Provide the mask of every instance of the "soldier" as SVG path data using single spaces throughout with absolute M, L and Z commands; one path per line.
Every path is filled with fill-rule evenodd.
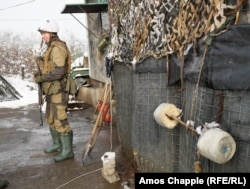
M 46 103 L 46 111 L 45 113 L 46 121 L 48 124 L 53 143 L 52 145 L 44 149 L 44 152 L 47 153 L 59 152 L 61 153 L 54 158 L 55 162 L 59 162 L 67 159 L 74 158 L 74 155 L 72 147 L 73 136 L 73 132 L 68 121 L 67 110 L 69 93 L 66 89 L 67 76 L 70 71 L 71 56 L 66 44 L 66 43 L 60 40 L 57 34 L 59 30 L 58 26 L 56 22 L 51 20 L 47 20 L 43 23 L 42 23 L 38 29 L 42 37 L 42 43 L 45 43 L 47 48 L 41 57 L 37 58 L 37 62 L 39 66 L 40 74 L 35 74 L 35 82 L 42 85 L 42 91 L 45 96 Z

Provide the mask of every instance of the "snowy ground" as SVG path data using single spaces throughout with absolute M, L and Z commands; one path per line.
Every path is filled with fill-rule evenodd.
M 17 75 L 13 75 L 9 76 L 3 76 L 20 94 L 23 97 L 17 100 L 8 101 L 0 102 L 0 108 L 17 108 L 29 105 L 29 104 L 33 104 L 37 103 L 38 105 L 38 86 L 35 82 L 30 79 L 22 79 L 21 76 Z

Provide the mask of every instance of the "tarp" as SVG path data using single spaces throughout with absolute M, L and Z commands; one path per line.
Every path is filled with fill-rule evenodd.
M 207 69 L 207 74 L 205 80 L 207 80 L 209 86 L 215 89 L 243 90 L 250 88 L 250 34 L 250 25 L 232 25 L 228 31 L 215 38 L 212 43 L 207 53 L 205 62 Z
M 201 86 L 202 85 L 213 89 L 224 90 L 248 90 L 250 87 L 250 33 L 250 25 L 232 25 L 227 31 L 221 34 L 214 38 L 206 53 L 205 59 L 200 80 L 199 80 L 199 76 L 200 68 L 202 64 L 202 59 L 204 51 L 204 41 L 199 41 L 199 47 L 195 50 L 198 52 L 198 56 L 193 54 L 193 48 L 189 52 L 185 57 L 184 64 L 184 78 L 192 82 L 196 83 L 199 81 Z M 181 61 L 172 55 L 171 60 L 180 68 Z

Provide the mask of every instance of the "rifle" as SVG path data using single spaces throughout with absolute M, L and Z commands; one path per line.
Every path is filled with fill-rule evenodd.
M 42 83 L 38 83 L 38 100 L 40 112 L 40 126 L 43 126 L 43 121 L 42 112 L 43 98 Z M 39 66 L 39 61 L 42 61 L 42 57 L 37 57 L 36 62 L 37 67 L 38 71 L 38 75 L 41 76 L 42 72 L 41 74 L 41 70 Z

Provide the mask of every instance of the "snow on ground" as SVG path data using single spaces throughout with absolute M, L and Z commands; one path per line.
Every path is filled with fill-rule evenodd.
M 22 79 L 21 76 L 17 75 L 11 75 L 9 76 L 3 76 L 19 93 L 22 97 L 20 99 L 16 100 L 0 102 L 0 108 L 17 108 L 30 105 L 31 104 L 38 104 L 38 85 L 31 79 Z
M 17 90 L 22 97 L 21 98 L 17 100 L 7 101 L 1 101 L 0 104 L 0 108 L 10 108 L 14 109 L 30 105 L 31 104 L 37 104 L 37 106 L 39 106 L 38 101 L 38 84 L 36 83 L 31 79 L 22 79 L 21 76 L 16 75 L 13 75 L 9 76 L 3 76 L 5 80 L 6 80 Z M 44 100 L 44 102 L 41 108 L 42 108 L 42 111 L 45 112 L 46 103 Z M 77 102 L 73 100 L 72 100 L 69 102 L 72 103 Z M 80 108 L 76 107 L 72 109 L 78 109 Z M 81 101 L 77 101 L 79 103 Z

